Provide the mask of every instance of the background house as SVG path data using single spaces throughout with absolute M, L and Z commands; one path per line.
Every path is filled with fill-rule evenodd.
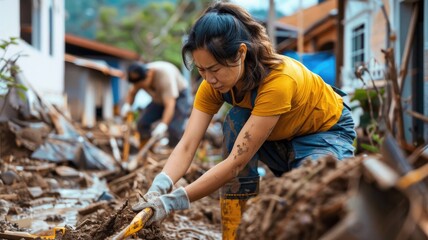
M 112 110 L 104 108 L 99 115 L 106 120 L 119 113 L 119 109 L 127 94 L 128 87 L 128 83 L 125 79 L 125 72 L 118 73 L 115 71 L 111 72 L 110 70 L 119 69 L 125 70 L 129 64 L 134 61 L 138 61 L 140 58 L 139 54 L 129 50 L 123 49 L 82 37 L 77 36 L 70 34 L 65 34 L 65 48 L 66 54 L 74 57 L 73 61 L 67 61 L 65 70 L 66 74 L 66 86 L 71 87 L 65 91 L 74 97 L 69 101 L 78 101 L 80 94 L 75 91 L 77 86 L 73 81 L 73 78 L 69 76 L 69 73 L 85 82 L 82 86 L 86 85 L 91 78 L 86 77 L 87 71 L 91 72 L 90 76 L 95 77 L 92 79 L 104 79 L 102 84 L 105 88 L 104 96 L 111 96 L 111 99 L 106 101 L 112 101 L 111 104 L 101 104 L 102 101 L 98 98 L 96 106 L 90 106 L 100 109 L 101 105 L 106 106 L 111 105 Z M 80 118 L 83 108 L 82 106 L 72 111 L 75 119 L 80 120 L 87 126 L 93 126 L 95 118 L 92 113 L 88 117 L 87 113 L 84 117 Z M 75 64 L 77 59 L 85 58 L 86 64 Z M 77 75 L 76 68 L 83 70 L 82 75 Z M 86 112 L 92 112 L 96 109 L 87 109 Z M 88 66 L 96 66 L 92 68 L 88 68 Z M 102 69 L 109 69 L 107 72 Z M 96 94 L 100 95 L 100 93 L 93 93 Z
M 337 33 L 336 28 L 337 22 L 336 18 L 337 12 L 337 0 L 328 0 L 326 1 L 322 1 L 318 4 L 301 10 L 291 15 L 280 18 L 278 22 L 295 27 L 297 32 L 299 28 L 303 30 L 303 51 L 306 53 L 334 50 L 337 39 Z M 295 38 L 291 38 L 278 43 L 277 50 L 281 52 L 288 50 L 298 51 L 298 44 L 297 33 Z
M 361 81 L 355 78 L 355 68 L 363 63 L 366 64 L 372 75 L 379 85 L 385 85 L 384 78 L 385 61 L 381 49 L 386 49 L 388 44 L 387 21 L 382 9 L 384 7 L 386 12 L 390 12 L 388 1 L 383 1 L 388 5 L 384 5 L 379 1 L 344 1 L 341 11 L 345 13 L 342 21 L 343 31 L 343 57 L 343 65 L 341 75 L 343 82 L 342 88 L 346 91 L 351 92 L 356 88 L 361 88 L 363 85 Z
M 277 46 L 277 51 L 300 61 L 307 67 L 314 72 L 318 74 L 328 83 L 332 85 L 340 85 L 336 78 L 336 53 L 337 49 L 336 44 L 338 38 L 337 29 L 337 0 L 320 1 L 315 5 L 298 11 L 292 15 L 283 17 L 278 20 L 279 23 L 289 26 L 295 29 L 294 35 L 289 35 L 290 37 L 279 40 Z M 299 30 L 302 37 L 301 42 L 301 49 L 299 49 Z
M 105 61 L 99 60 L 91 60 L 77 57 L 67 54 L 65 56 L 65 92 L 67 95 L 68 109 L 73 120 L 81 122 L 82 126 L 90 128 L 94 127 L 96 124 L 97 118 L 104 120 L 113 120 L 114 114 L 113 115 L 114 104 L 112 84 L 113 79 L 122 78 L 124 73 L 117 69 L 111 68 Z
M 402 99 L 404 110 L 403 116 L 406 141 L 410 144 L 414 144 L 428 141 L 428 126 L 423 121 L 411 116 L 418 113 L 428 116 L 428 71 L 426 63 L 428 59 L 428 5 L 426 1 L 420 0 L 403 0 L 399 1 L 391 0 L 379 1 L 375 0 L 357 1 L 339 1 L 339 14 L 343 29 L 343 38 L 339 37 L 343 45 L 343 67 L 340 71 L 344 90 L 351 94 L 355 89 L 363 87 L 362 82 L 355 77 L 355 67 L 362 64 L 367 67 L 376 85 L 384 86 L 388 77 L 384 75 L 386 69 L 384 55 L 381 50 L 392 46 L 395 51 L 395 60 L 399 77 L 402 81 Z M 365 73 L 364 77 L 370 87 L 370 76 Z
M 0 3 L 0 11 L 3 21 L 0 21 L 0 39 L 6 40 L 10 37 L 18 37 L 19 44 L 10 48 L 7 53 L 7 57 L 19 53 L 25 54 L 17 62 L 21 69 L 23 75 L 39 94 L 43 94 L 44 99 L 59 105 L 65 104 L 62 95 L 64 88 L 64 0 L 2 0 Z M 7 114 L 13 114 L 11 111 Z

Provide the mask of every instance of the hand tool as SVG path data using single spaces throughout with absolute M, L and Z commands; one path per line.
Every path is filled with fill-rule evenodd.
M 0 234 L 0 239 L 6 239 L 17 240 L 26 239 L 24 240 L 31 239 L 39 239 L 43 240 L 56 239 L 57 235 L 58 234 L 62 236 L 64 235 L 66 230 L 65 227 L 55 227 L 53 230 L 53 234 L 51 235 L 44 236 L 40 236 L 32 234 L 25 232 L 13 231 L 9 231 L 7 230 L 1 233 Z
M 129 156 L 130 146 L 129 138 L 131 134 L 131 127 L 133 119 L 133 114 L 132 112 L 128 112 L 126 118 L 126 127 L 127 127 L 126 131 L 124 135 L 123 146 L 123 153 L 122 155 L 123 159 L 121 160 L 126 161 L 127 161 Z
M 131 157 L 127 163 L 127 169 L 128 171 L 132 171 L 136 169 L 139 165 L 143 165 L 145 156 L 153 145 L 159 140 L 163 137 L 163 135 L 161 136 L 152 136 L 144 146 L 135 156 Z
M 117 144 L 116 138 L 111 135 L 110 132 L 109 128 L 106 124 L 102 123 L 98 125 L 100 129 L 108 138 L 109 136 L 110 147 L 111 145 L 113 156 L 113 158 L 117 164 L 121 169 L 121 170 L 125 170 L 122 164 L 121 155 L 120 157 L 120 152 L 119 148 Z
M 111 239 L 113 240 L 117 240 L 124 239 L 134 234 L 135 234 L 142 229 L 153 214 L 153 210 L 150 208 L 145 208 L 136 215 L 128 226 L 126 227 Z

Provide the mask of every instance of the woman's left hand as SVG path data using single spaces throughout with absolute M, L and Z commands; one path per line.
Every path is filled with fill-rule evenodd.
M 149 220 L 146 225 L 148 225 L 161 223 L 166 217 L 174 211 L 179 210 L 184 210 L 190 208 L 190 202 L 188 198 L 187 194 L 184 188 L 180 187 L 169 194 L 162 195 L 158 197 L 154 197 L 147 202 L 139 202 L 132 207 L 132 211 L 139 212 L 146 208 L 151 208 L 154 212 L 153 216 Z

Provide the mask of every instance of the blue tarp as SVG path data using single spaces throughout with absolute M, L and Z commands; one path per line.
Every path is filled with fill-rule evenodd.
M 307 53 L 303 54 L 301 61 L 298 53 L 293 51 L 287 51 L 283 53 L 283 54 L 297 60 L 302 62 L 308 69 L 322 77 L 325 82 L 331 85 L 334 85 L 336 81 L 336 62 L 335 55 L 330 51 L 314 53 Z
M 111 77 L 111 83 L 113 94 L 113 104 L 115 105 L 119 104 L 120 100 L 120 89 L 119 85 L 120 81 L 120 78 L 116 77 Z M 106 60 L 109 65 L 110 66 L 115 68 L 118 69 L 120 68 L 119 61 L 110 59 L 111 60 Z

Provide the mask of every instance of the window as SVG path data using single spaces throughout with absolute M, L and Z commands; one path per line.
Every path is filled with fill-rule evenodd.
M 54 55 L 54 0 L 50 0 L 49 7 L 49 53 L 51 56 Z
M 352 50 L 351 54 L 352 58 L 352 67 L 354 68 L 362 64 L 363 63 L 365 58 L 364 53 L 365 43 L 364 45 L 365 32 L 365 28 L 364 24 L 360 24 L 362 25 L 359 25 L 353 29 L 352 30 Z
M 41 49 L 41 41 L 40 37 L 41 33 L 41 14 L 40 0 L 20 0 L 20 18 L 21 34 L 21 38 L 31 45 L 37 49 Z

